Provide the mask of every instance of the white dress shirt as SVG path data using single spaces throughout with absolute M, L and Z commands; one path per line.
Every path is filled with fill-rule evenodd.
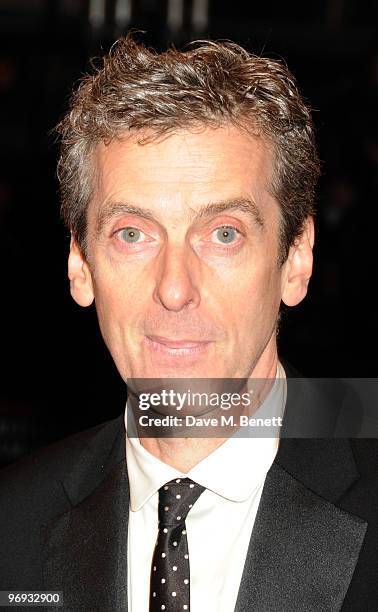
M 278 438 L 239 437 L 238 432 L 185 474 L 160 461 L 142 446 L 138 438 L 126 436 L 126 453 L 130 490 L 130 499 L 128 537 L 128 604 L 130 612 L 149 612 L 150 575 L 152 558 L 158 531 L 158 491 L 166 482 L 179 477 L 188 477 L 206 488 L 187 516 L 186 524 L 190 561 L 190 612 L 231 612 L 235 606 L 250 539 L 266 475 L 274 460 L 278 447 Z M 274 415 L 282 417 L 286 399 L 286 384 L 274 385 L 258 412 L 260 413 L 268 403 L 274 406 Z M 277 379 L 286 378 L 280 363 L 277 369 Z

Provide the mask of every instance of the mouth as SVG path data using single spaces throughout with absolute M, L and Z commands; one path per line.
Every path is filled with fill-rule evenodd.
M 152 350 L 163 355 L 174 357 L 189 357 L 198 355 L 207 351 L 211 341 L 187 339 L 177 340 L 161 336 L 149 335 L 144 337 L 148 347 Z

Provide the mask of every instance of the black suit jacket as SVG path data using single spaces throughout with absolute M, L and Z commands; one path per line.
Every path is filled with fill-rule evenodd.
M 323 439 L 281 439 L 277 456 L 267 476 L 249 547 L 236 605 L 237 612 L 329 612 L 378 611 L 377 550 L 378 546 L 378 446 L 375 440 Z M 0 476 L 0 590 L 62 590 L 64 595 L 64 610 L 114 612 L 127 610 L 127 540 L 129 489 L 125 457 L 125 433 L 122 415 L 116 419 L 71 437 L 36 453 L 3 470 Z M 244 471 L 254 466 L 240 466 Z

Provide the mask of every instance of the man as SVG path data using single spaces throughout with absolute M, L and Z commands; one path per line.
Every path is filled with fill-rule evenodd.
M 84 78 L 72 100 L 70 110 L 58 128 L 63 140 L 58 172 L 62 190 L 62 213 L 72 235 L 68 267 L 72 296 L 81 307 L 95 303 L 102 335 L 124 382 L 147 379 L 270 380 L 286 378 L 277 354 L 276 335 L 280 303 L 293 307 L 305 297 L 312 269 L 314 187 L 319 169 L 310 114 L 299 95 L 294 79 L 281 63 L 251 55 L 233 43 L 202 42 L 184 53 L 172 49 L 159 55 L 128 38 L 118 41 L 97 72 Z M 0 584 L 2 589 L 63 591 L 65 610 L 160 610 L 289 612 L 372 610 L 378 607 L 374 554 L 377 542 L 377 521 L 373 499 L 377 494 L 375 445 L 342 439 L 239 438 L 235 436 L 131 436 L 124 433 L 131 426 L 129 405 L 127 415 L 60 442 L 5 470 L 1 478 L 1 539 Z M 293 414 L 291 399 L 272 391 L 267 394 L 287 424 Z

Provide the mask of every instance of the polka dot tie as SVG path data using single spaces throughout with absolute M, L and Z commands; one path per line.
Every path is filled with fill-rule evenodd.
M 159 531 L 152 562 L 150 597 L 150 612 L 164 611 L 169 612 L 190 611 L 190 578 L 189 555 L 185 520 L 190 510 L 205 488 L 186 478 L 177 478 L 163 486 L 159 491 Z

